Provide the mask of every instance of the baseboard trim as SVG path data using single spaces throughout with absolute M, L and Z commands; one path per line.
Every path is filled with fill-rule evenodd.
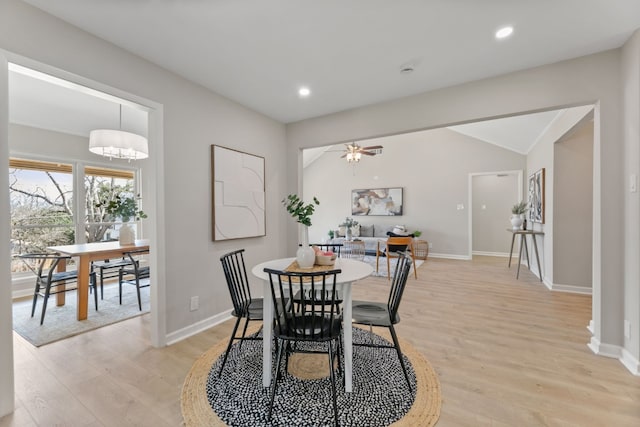
M 232 308 L 223 312 L 208 318 L 204 319 L 186 327 L 167 334 L 165 338 L 166 344 L 168 346 L 176 343 L 217 325 L 231 318 Z
M 448 254 L 438 253 L 429 253 L 429 257 L 436 258 L 448 259 L 463 260 L 469 260 L 473 259 L 469 256 L 463 255 Z
M 509 258 L 509 253 L 494 252 L 478 251 L 472 251 L 472 255 L 485 256 L 500 257 Z
M 622 350 L 622 355 L 619 359 L 624 366 L 633 374 L 640 377 L 640 361 L 636 358 L 627 350 L 624 347 Z
M 549 289 L 553 291 L 572 293 L 582 294 L 587 295 L 592 295 L 592 288 L 588 287 L 572 285 L 568 285 L 558 284 L 552 283 Z
M 592 318 L 589 322 L 588 326 L 587 324 L 587 329 L 589 330 L 591 334 L 595 334 L 594 322 Z
M 622 347 L 616 345 L 606 344 L 601 343 L 596 337 L 592 337 L 590 341 L 587 345 L 593 352 L 595 354 L 601 356 L 618 359 L 622 358 Z

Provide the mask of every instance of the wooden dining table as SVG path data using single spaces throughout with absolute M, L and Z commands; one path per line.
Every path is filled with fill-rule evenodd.
M 88 310 L 89 283 L 91 264 L 92 261 L 114 258 L 119 258 L 123 256 L 125 252 L 136 250 L 149 250 L 149 244 L 138 241 L 131 245 L 122 245 L 117 241 L 112 241 L 108 242 L 101 242 L 55 246 L 48 247 L 49 250 L 74 257 L 78 257 L 77 271 L 78 269 L 77 287 L 77 320 L 87 320 Z M 65 305 L 64 292 L 57 293 L 57 305 Z M 58 264 L 58 270 L 63 272 L 66 268 L 66 263 L 62 262 Z
M 373 267 L 365 262 L 343 258 L 338 258 L 335 263 L 334 268 L 341 269 L 341 273 L 336 276 L 336 283 L 343 299 L 343 339 L 345 378 L 345 392 L 352 392 L 353 385 L 352 378 L 352 360 L 353 356 L 352 333 L 352 296 L 351 289 L 352 283 L 368 276 L 373 272 Z M 269 261 L 259 264 L 252 268 L 252 274 L 263 281 L 263 293 L 264 297 L 263 312 L 263 386 L 268 387 L 271 382 L 272 372 L 272 330 L 273 306 L 269 276 L 264 270 L 265 268 L 285 270 L 296 258 L 284 258 Z

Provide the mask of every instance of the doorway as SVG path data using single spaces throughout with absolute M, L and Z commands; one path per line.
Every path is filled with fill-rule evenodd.
M 510 239 L 506 232 L 510 225 L 509 219 L 512 206 L 522 200 L 523 192 L 522 188 L 523 172 L 518 170 L 483 173 L 469 173 L 469 259 L 476 255 L 509 257 Z

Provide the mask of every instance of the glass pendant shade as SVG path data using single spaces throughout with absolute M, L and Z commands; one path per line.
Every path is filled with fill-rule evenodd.
M 118 130 L 98 129 L 90 132 L 89 143 L 89 150 L 93 153 L 112 158 L 127 159 L 131 160 L 144 159 L 148 157 L 148 142 L 145 137 L 129 132 Z

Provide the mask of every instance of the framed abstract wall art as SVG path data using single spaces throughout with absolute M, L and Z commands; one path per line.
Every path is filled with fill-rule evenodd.
M 212 235 L 213 241 L 219 241 L 242 238 L 266 236 L 265 220 L 265 161 L 263 157 L 250 154 L 216 145 L 211 145 L 212 180 Z
M 529 176 L 528 183 L 529 183 L 528 190 L 528 198 L 529 206 L 528 217 L 531 222 L 544 224 L 545 220 L 545 169 L 541 167 L 541 169 Z
M 351 201 L 352 215 L 357 216 L 399 216 L 403 215 L 403 188 L 398 188 L 361 189 L 352 190 Z

